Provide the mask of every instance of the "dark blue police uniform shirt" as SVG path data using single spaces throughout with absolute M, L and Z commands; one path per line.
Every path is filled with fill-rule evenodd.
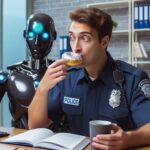
M 104 67 L 103 71 L 96 80 L 92 81 L 89 77 L 84 69 L 78 68 L 70 68 L 66 79 L 58 84 L 52 89 L 49 92 L 48 104 L 49 116 L 52 120 L 56 121 L 60 119 L 62 113 L 65 113 L 69 122 L 70 132 L 89 136 L 89 121 L 98 119 L 103 120 L 107 120 L 117 124 L 125 130 L 131 130 L 131 125 L 129 121 L 129 112 L 124 98 L 121 93 L 121 90 L 119 85 L 115 83 L 113 76 L 113 72 L 116 68 L 116 62 L 119 69 L 123 72 L 124 78 L 124 83 L 123 85 L 130 108 L 132 114 L 132 118 L 136 126 L 139 127 L 146 123 L 150 122 L 150 82 L 148 77 L 146 73 L 140 69 L 132 66 L 124 62 L 120 61 L 114 61 L 108 52 L 108 60 Z

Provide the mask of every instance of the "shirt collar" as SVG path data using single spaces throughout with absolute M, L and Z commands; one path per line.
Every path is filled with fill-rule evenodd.
M 98 78 L 99 79 L 105 84 L 110 87 L 113 85 L 114 81 L 113 76 L 113 72 L 115 69 L 115 62 L 111 55 L 110 56 L 109 52 L 107 52 L 108 59 L 107 60 L 106 64 L 105 64 L 103 69 L 101 73 Z M 77 81 L 77 82 L 82 79 L 84 78 L 88 80 L 90 80 L 90 78 L 89 78 L 87 73 L 85 69 L 81 69 L 81 70 L 78 76 Z
M 101 81 L 102 80 L 107 86 L 112 87 L 112 86 L 115 82 L 113 76 L 113 72 L 115 69 L 115 62 L 111 55 L 110 56 L 109 52 L 107 52 L 108 59 L 107 60 L 106 64 L 105 64 L 103 69 L 99 77 Z
M 85 69 L 83 68 L 82 68 L 79 74 L 77 81 L 81 80 L 85 78 L 88 78 L 88 75 Z

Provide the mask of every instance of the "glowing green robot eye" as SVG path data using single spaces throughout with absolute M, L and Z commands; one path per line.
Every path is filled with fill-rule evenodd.
M 49 38 L 49 34 L 45 32 L 45 33 L 42 34 L 43 39 L 48 39 Z
M 34 32 L 38 34 L 42 32 L 44 28 L 43 24 L 42 23 L 34 22 L 33 27 L 32 28 Z
M 33 32 L 29 32 L 28 34 L 29 38 L 33 38 L 35 36 Z

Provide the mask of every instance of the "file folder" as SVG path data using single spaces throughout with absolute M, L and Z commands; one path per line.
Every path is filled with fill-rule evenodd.
M 139 28 L 144 28 L 144 6 L 141 2 L 138 8 L 139 10 Z
M 139 4 L 135 3 L 134 10 L 134 29 L 138 29 L 139 27 L 139 12 L 138 5 Z
M 145 3 L 144 6 L 144 26 L 142 27 L 147 28 L 148 28 L 149 24 L 149 21 L 148 18 L 149 20 L 148 15 L 148 11 L 149 7 L 148 9 L 148 3 Z
M 70 41 L 70 37 L 66 35 L 64 36 L 60 36 L 60 58 L 61 58 L 63 53 L 66 52 L 71 51 Z
M 150 1 L 148 4 L 148 26 L 150 29 Z

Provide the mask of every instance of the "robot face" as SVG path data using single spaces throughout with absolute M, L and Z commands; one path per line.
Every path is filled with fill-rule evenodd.
M 56 33 L 53 20 L 51 17 L 45 14 L 35 14 L 30 17 L 27 23 L 27 28 L 25 32 L 25 37 L 32 56 L 35 59 L 41 59 L 46 56 L 47 56 L 51 49 L 53 42 L 56 38 Z

